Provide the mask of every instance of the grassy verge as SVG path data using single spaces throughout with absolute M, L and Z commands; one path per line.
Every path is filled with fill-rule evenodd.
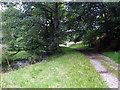
M 95 69 L 88 59 L 85 55 L 79 52 L 69 48 L 65 48 L 65 47 L 61 49 L 63 49 L 63 53 L 61 54 L 57 54 L 53 56 L 48 58 L 46 62 L 37 63 L 33 65 L 27 66 L 18 70 L 2 74 L 2 87 L 5 88 L 108 88 L 108 87 L 101 78 L 99 74 Z
M 96 59 L 100 60 L 102 64 L 103 65 L 111 72 L 115 74 L 118 79 L 118 70 L 113 69 L 118 67 L 118 65 L 116 65 L 107 60 L 106 60 L 102 57 L 97 57 Z
M 68 46 L 71 47 L 80 48 L 87 49 L 94 49 L 88 46 L 90 45 L 86 44 L 72 44 Z
M 120 54 L 120 51 L 112 51 L 110 52 L 103 52 L 102 54 L 110 58 L 116 62 L 116 63 L 120 64 L 120 59 L 118 55 Z

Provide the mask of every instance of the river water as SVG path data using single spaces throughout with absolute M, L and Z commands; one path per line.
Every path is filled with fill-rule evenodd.
M 31 61 L 27 59 L 20 60 L 12 61 L 9 62 L 10 65 L 9 66 L 7 62 L 3 63 L 2 64 L 2 71 L 3 73 L 13 70 L 18 70 L 20 68 L 24 68 L 26 66 L 31 65 L 36 63 L 40 63 L 42 61 L 46 61 L 46 58 L 39 58 L 41 59 L 31 60 Z

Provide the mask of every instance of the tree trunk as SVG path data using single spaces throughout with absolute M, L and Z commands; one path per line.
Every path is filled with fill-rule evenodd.
M 55 38 L 54 41 L 55 39 L 56 48 L 59 49 L 59 43 L 58 39 L 59 35 L 58 34 L 59 26 L 58 13 L 58 3 L 56 1 L 55 6 L 55 11 L 54 16 L 55 14 L 54 19 L 55 31 Z

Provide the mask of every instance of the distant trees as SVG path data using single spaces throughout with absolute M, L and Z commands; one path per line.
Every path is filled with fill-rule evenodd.
M 70 24 L 74 24 L 70 27 L 76 30 L 79 34 L 74 40 L 76 42 L 81 40 L 90 45 L 95 47 L 96 46 L 98 47 L 95 49 L 102 50 L 106 50 L 104 51 L 111 50 L 118 50 L 120 49 L 119 46 L 120 44 L 118 43 L 120 39 L 120 23 L 119 25 L 120 19 L 120 12 L 119 14 L 120 8 L 120 2 L 112 3 L 104 2 L 100 2 L 102 3 L 71 3 L 69 4 L 71 12 L 76 15 L 73 19 L 71 18 L 67 18 L 69 19 L 68 23 Z M 72 27 L 73 26 L 75 27 Z
M 102 3 L 104 2 L 98 3 L 89 3 L 85 2 L 77 3 L 72 3 L 74 2 L 69 3 L 55 2 L 56 3 L 36 2 L 26 2 L 22 3 L 14 3 L 4 4 L 9 8 L 2 12 L 2 18 L 3 26 L 2 24 L 3 36 L 3 43 L 7 43 L 9 46 L 9 50 L 17 51 L 26 50 L 32 53 L 34 52 L 34 53 L 38 54 L 44 50 L 51 53 L 56 51 L 59 50 L 59 43 L 61 43 L 65 41 L 66 40 L 71 40 L 76 42 L 81 40 L 88 44 L 92 46 L 94 46 L 98 45 L 98 47 L 96 48 L 107 50 L 112 49 L 117 50 L 119 45 L 118 40 L 119 42 L 120 36 L 120 23 L 119 25 L 120 19 L 120 2 L 116 3 Z M 19 9 L 14 8 L 16 5 L 16 8 L 19 4 Z M 114 41 L 114 45 L 112 44 Z

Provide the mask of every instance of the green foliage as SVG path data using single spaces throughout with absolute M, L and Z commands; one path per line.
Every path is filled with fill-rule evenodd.
M 1 59 L 3 63 L 7 61 L 8 58 L 9 61 L 20 60 L 28 59 L 33 56 L 28 52 L 24 51 L 21 51 L 15 55 L 11 56 L 9 55 L 16 53 L 16 51 L 9 51 L 4 48 L 2 49 L 2 53 L 4 53 L 1 58 Z
M 113 2 L 109 3 L 105 2 L 106 3 L 73 3 L 67 4 L 70 6 L 70 10 L 72 13 L 78 15 L 73 18 L 75 19 L 73 19 L 69 17 L 68 18 L 69 21 L 66 23 L 69 23 L 67 27 L 73 29 L 76 30 L 74 31 L 79 33 L 79 36 L 76 37 L 74 41 L 76 42 L 82 40 L 87 43 L 92 45 L 97 46 L 98 44 L 98 49 L 102 49 L 105 50 L 105 48 L 113 50 L 113 49 L 117 50 L 120 49 L 118 43 L 113 44 L 115 45 L 110 44 L 115 42 L 113 41 L 119 42 L 120 38 L 119 26 L 120 18 L 119 19 L 120 15 L 119 11 L 120 9 L 120 2 L 112 3 Z M 78 8 L 80 10 L 77 12 Z M 96 42 L 97 42 L 97 44 L 93 44 Z
M 73 3 L 61 3 L 55 2 L 57 3 L 52 3 L 38 2 L 40 3 L 32 2 L 25 2 L 21 4 L 17 3 L 14 3 L 6 4 L 10 7 L 3 12 L 2 11 L 3 33 L 3 43 L 8 44 L 9 46 L 9 50 L 14 51 L 19 51 L 23 50 L 36 53 L 37 55 L 44 51 L 51 52 L 55 52 L 60 49 L 59 47 L 59 43 L 61 43 L 65 41 L 65 40 L 77 42 L 81 40 L 82 40 L 86 43 L 92 46 L 96 46 L 98 49 L 109 50 L 109 49 L 114 50 L 120 49 L 120 48 L 118 48 L 119 44 L 118 42 L 120 38 L 120 31 L 119 33 L 120 25 L 119 27 L 120 15 L 119 11 L 120 9 L 120 4 L 119 2 L 113 3 L 102 3 L 104 2 L 98 3 L 90 3 L 85 2 Z M 22 5 L 20 9 L 15 9 L 14 6 L 15 4 L 18 5 Z M 114 46 L 112 43 L 115 42 Z
M 44 3 L 38 2 L 40 3 L 32 2 L 26 2 L 21 4 L 24 6 L 18 10 L 12 7 L 10 7 L 3 12 L 2 15 L 3 16 L 2 19 L 4 23 L 3 24 L 3 35 L 4 35 L 3 39 L 3 43 L 8 44 L 9 46 L 9 50 L 14 51 L 19 51 L 23 50 L 28 51 L 32 53 L 40 54 L 42 51 L 53 52 L 59 49 L 59 42 L 61 42 L 64 38 L 63 39 L 64 32 L 61 30 L 63 29 L 62 24 L 60 21 L 63 17 L 62 14 L 64 14 L 63 4 L 55 3 Z M 60 12 L 62 13 L 60 14 L 58 14 Z
M 18 18 L 19 17 L 19 10 L 16 9 L 12 7 L 10 7 L 10 8 L 5 10 L 4 13 L 2 13 L 2 20 L 3 22 L 7 20 L 12 20 L 13 18 Z M 14 16 L 14 17 L 13 17 Z M 12 18 L 12 19 L 11 19 Z

